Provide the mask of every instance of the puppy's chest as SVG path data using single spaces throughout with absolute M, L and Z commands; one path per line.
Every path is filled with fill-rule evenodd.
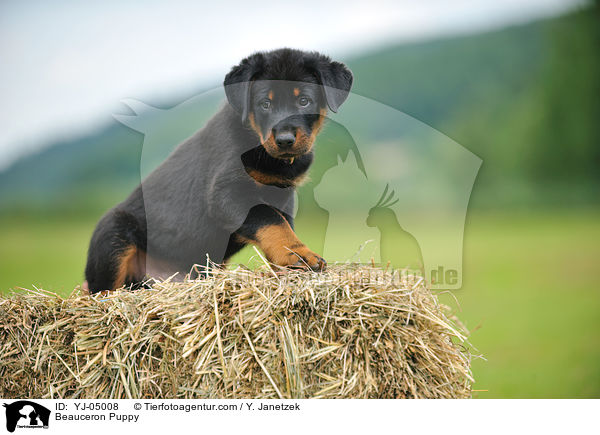
M 301 185 L 306 178 L 310 164 L 312 163 L 312 155 L 305 155 L 291 161 L 275 159 L 263 153 L 255 152 L 251 153 L 247 153 L 242 156 L 242 162 L 245 170 L 248 175 L 254 182 L 257 186 L 275 186 L 281 188 L 292 188 Z
M 244 167 L 246 172 L 254 181 L 259 186 L 265 185 L 283 188 L 295 187 L 301 185 L 303 181 L 305 181 L 307 175 L 307 171 L 305 170 L 301 172 L 289 170 L 288 171 L 282 170 L 277 170 L 275 171 L 269 168 L 264 168 L 246 165 Z

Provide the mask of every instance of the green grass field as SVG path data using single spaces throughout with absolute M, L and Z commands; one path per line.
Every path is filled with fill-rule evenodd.
M 600 288 L 595 282 L 600 256 L 600 210 L 579 210 L 512 214 L 474 213 L 469 215 L 465 235 L 463 288 L 454 293 L 460 305 L 458 315 L 472 332 L 471 341 L 487 360 L 474 360 L 473 367 L 476 381 L 476 398 L 549 398 L 600 397 Z M 82 280 L 87 244 L 95 223 L 93 219 L 60 219 L 4 218 L 0 223 L 0 289 L 5 292 L 14 287 L 40 287 L 66 295 Z M 457 307 L 451 296 L 443 296 L 445 302 Z

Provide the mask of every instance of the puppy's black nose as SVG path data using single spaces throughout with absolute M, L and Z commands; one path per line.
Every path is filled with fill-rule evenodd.
M 282 149 L 287 149 L 292 147 L 295 142 L 295 135 L 290 131 L 285 131 L 283 132 L 277 133 L 275 136 L 275 141 L 278 147 Z

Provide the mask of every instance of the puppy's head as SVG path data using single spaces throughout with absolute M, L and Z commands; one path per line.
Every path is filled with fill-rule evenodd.
M 281 49 L 270 52 L 254 54 L 235 66 L 225 78 L 225 91 L 229 102 L 240 114 L 243 123 L 253 129 L 258 136 L 262 145 L 271 156 L 282 159 L 291 159 L 310 152 L 316 137 L 322 126 L 328 108 L 335 112 L 347 97 L 352 85 L 352 74 L 343 64 L 336 62 L 321 54 L 289 49 Z

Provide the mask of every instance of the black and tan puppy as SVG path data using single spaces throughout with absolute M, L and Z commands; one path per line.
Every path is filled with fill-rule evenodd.
M 335 112 L 346 98 L 352 85 L 352 74 L 345 66 L 321 54 L 281 48 L 275 51 L 255 54 L 245 59 L 225 77 L 224 86 L 228 102 L 205 126 L 183 143 L 125 200 L 102 217 L 91 239 L 85 275 L 90 292 L 119 288 L 124 285 L 135 287 L 147 276 L 166 277 L 178 273 L 180 279 L 189 273 L 194 264 L 206 264 L 207 256 L 212 262 L 222 263 L 248 243 L 257 245 L 274 265 L 322 270 L 327 263 L 298 239 L 293 230 L 294 188 L 304 178 L 313 159 L 312 147 L 325 119 L 327 108 Z

